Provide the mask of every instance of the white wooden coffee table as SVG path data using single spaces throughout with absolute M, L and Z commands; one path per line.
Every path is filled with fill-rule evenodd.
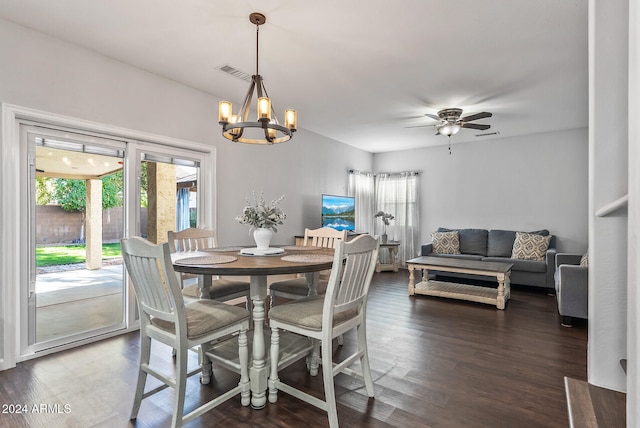
M 452 298 L 496 305 L 498 309 L 504 310 L 506 302 L 510 297 L 510 273 L 513 263 L 504 262 L 488 262 L 450 258 L 423 256 L 406 261 L 409 272 L 408 292 L 411 296 L 416 294 Z M 485 276 L 495 278 L 498 282 L 497 290 L 493 288 L 452 282 L 429 280 L 429 271 L 452 272 Z M 416 285 L 414 271 L 417 269 L 421 271 L 421 279 Z

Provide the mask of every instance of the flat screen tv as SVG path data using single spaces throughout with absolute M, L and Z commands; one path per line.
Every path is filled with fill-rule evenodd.
M 329 227 L 340 231 L 344 230 L 351 231 L 355 231 L 355 197 L 342 196 L 323 194 L 322 197 L 322 227 Z

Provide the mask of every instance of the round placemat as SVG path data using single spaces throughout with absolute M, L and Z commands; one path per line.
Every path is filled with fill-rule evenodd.
M 281 260 L 286 261 L 292 262 L 309 263 L 325 263 L 333 261 L 333 256 L 328 255 L 316 254 L 301 254 L 297 255 L 290 255 L 282 257 Z
M 180 259 L 173 262 L 176 264 L 189 266 L 194 265 L 208 265 L 228 263 L 238 260 L 235 256 L 221 255 L 211 255 L 209 256 L 189 257 Z
M 284 246 L 280 248 L 282 248 L 286 250 L 306 251 L 313 251 L 318 250 L 323 248 L 324 247 L 312 246 Z

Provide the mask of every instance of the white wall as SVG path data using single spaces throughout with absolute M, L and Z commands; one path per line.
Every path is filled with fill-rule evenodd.
M 547 229 L 557 237 L 558 251 L 583 253 L 587 248 L 588 156 L 587 128 L 467 143 L 453 144 L 451 156 L 445 146 L 378 154 L 374 158 L 374 172 L 417 170 L 421 172 L 421 215 L 422 243 L 430 242 L 430 233 L 440 227 L 527 230 Z
M 640 339 L 638 332 L 640 325 L 640 292 L 638 288 L 640 284 L 640 221 L 640 172 L 637 167 L 640 163 L 640 124 L 634 120 L 629 120 L 629 205 L 628 209 L 629 223 L 628 247 L 629 251 L 628 263 L 627 334 L 627 355 L 628 359 L 627 374 L 627 426 L 632 427 L 640 426 L 640 365 L 638 359 L 640 355 Z M 640 5 L 636 2 L 630 2 L 629 51 L 629 118 L 640 117 Z
M 621 210 L 606 217 L 596 217 L 595 211 L 628 193 L 628 36 L 628 0 L 612 0 L 605 3 L 591 0 L 589 4 L 589 97 L 590 107 L 589 156 L 590 160 L 589 231 L 590 258 L 589 263 L 589 304 L 588 381 L 595 385 L 620 391 L 626 391 L 626 378 L 619 361 L 627 356 L 626 342 L 627 328 L 626 320 L 627 308 L 627 209 Z
M 270 147 L 262 146 L 234 145 L 228 142 L 218 146 L 218 228 L 220 245 L 252 244 L 248 226 L 229 220 L 240 214 L 246 203 L 246 195 L 252 200 L 251 191 L 263 191 L 267 203 L 283 194 L 287 194 L 281 205 L 288 215 L 284 225 L 278 228 L 278 232 L 272 241 L 276 244 L 293 244 L 293 235 L 303 235 L 305 227 L 317 228 L 321 226 L 321 193 L 347 195 L 347 172 L 349 168 L 362 169 L 370 169 L 373 156 L 360 150 L 310 132 L 298 131 L 290 142 Z

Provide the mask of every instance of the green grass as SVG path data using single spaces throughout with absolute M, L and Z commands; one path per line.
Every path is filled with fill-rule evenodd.
M 86 261 L 86 245 L 70 245 L 68 246 L 54 246 L 40 247 L 36 248 L 36 263 L 37 267 L 52 266 L 77 263 L 82 263 Z M 102 244 L 102 255 L 103 259 L 113 258 L 121 256 L 121 252 L 120 243 Z

